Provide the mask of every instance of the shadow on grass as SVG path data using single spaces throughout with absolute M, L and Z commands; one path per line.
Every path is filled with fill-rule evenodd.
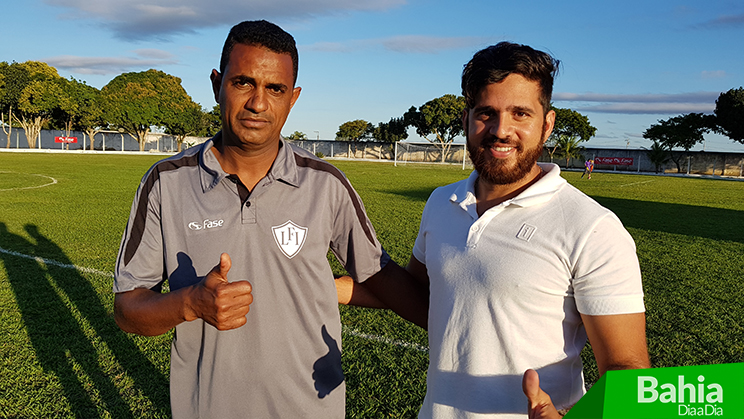
M 625 227 L 683 235 L 744 243 L 744 211 L 697 206 L 622 199 L 603 197 L 593 197 L 597 202 L 613 211 L 622 221 Z
M 42 264 L 37 261 L 4 253 L 0 253 L 28 335 L 39 363 L 46 373 L 52 373 L 57 377 L 74 416 L 80 418 L 99 417 L 102 409 L 119 418 L 135 418 L 129 406 L 114 383 L 115 378 L 102 367 L 110 362 L 98 360 L 102 355 L 97 348 L 103 342 L 113 354 L 115 360 L 131 377 L 136 387 L 158 407 L 168 409 L 168 379 L 141 353 L 139 348 L 117 326 L 90 282 L 73 269 Z M 28 255 L 46 258 L 71 266 L 71 262 L 60 247 L 40 233 L 35 224 L 23 227 L 36 243 L 8 231 L 4 223 L 0 223 L 0 247 L 17 250 Z
M 417 201 L 426 202 L 431 194 L 434 190 L 434 188 L 405 189 L 391 190 L 393 189 L 380 189 L 379 192 L 400 196 L 412 200 Z
M 593 196 L 597 202 L 615 212 L 626 227 L 720 240 L 724 240 L 744 243 L 744 211 L 689 205 L 654 202 Z M 433 191 L 430 187 L 418 189 L 387 189 L 379 191 L 395 195 L 415 201 L 426 202 Z

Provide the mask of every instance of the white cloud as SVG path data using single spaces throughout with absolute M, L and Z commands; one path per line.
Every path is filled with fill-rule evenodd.
M 702 71 L 701 73 L 701 77 L 705 79 L 712 79 L 725 78 L 727 75 L 725 71 L 721 70 L 716 70 L 718 71 Z
M 693 113 L 712 113 L 715 107 L 715 101 L 721 92 L 693 92 L 691 93 L 669 94 L 637 94 L 629 95 L 586 93 L 579 94 L 575 93 L 556 93 L 552 96 L 555 102 L 578 102 L 572 108 L 579 111 L 588 112 L 619 114 L 670 114 Z M 588 103 L 598 103 L 593 106 Z
M 564 92 L 553 94 L 553 100 L 560 101 L 595 102 L 635 102 L 658 103 L 670 102 L 673 103 L 705 103 L 715 101 L 721 92 L 698 92 L 674 94 L 616 94 L 586 93 L 573 93 Z
M 586 112 L 604 113 L 625 114 L 672 114 L 695 113 L 712 113 L 715 108 L 715 103 L 708 104 L 694 103 L 654 103 L 626 102 L 624 103 L 617 103 L 588 106 L 580 106 L 573 108 L 576 110 Z
M 141 50 L 139 55 L 146 58 L 128 57 L 86 57 L 66 55 L 47 58 L 42 60 L 55 68 L 62 69 L 78 74 L 93 74 L 98 75 L 117 74 L 134 70 L 145 69 L 167 65 L 177 64 L 178 62 L 172 58 L 169 53 L 163 52 L 169 56 L 161 55 L 160 58 L 152 56 L 143 55 L 141 51 L 149 51 L 152 55 L 154 50 Z
M 744 28 L 744 13 L 740 14 L 732 15 L 723 15 L 716 18 L 703 23 L 698 26 L 705 28 L 710 28 L 735 27 L 739 27 Z
M 485 38 L 475 37 L 437 37 L 417 35 L 394 36 L 379 41 L 386 49 L 399 52 L 430 53 L 436 53 L 443 50 L 461 49 L 483 44 L 486 40 Z
M 484 44 L 487 40 L 486 38 L 476 37 L 438 37 L 419 35 L 405 35 L 385 38 L 374 39 L 354 40 L 343 42 L 321 42 L 306 46 L 301 48 L 310 50 L 332 52 L 350 52 L 370 48 L 381 47 L 387 50 L 392 51 L 406 53 L 417 53 L 434 54 L 446 50 L 467 48 Z
M 235 25 L 239 20 L 264 19 L 304 19 L 314 16 L 353 11 L 382 11 L 405 4 L 405 0 L 285 0 L 280 2 L 273 0 L 213 0 L 209 1 L 197 0 L 43 0 L 47 4 L 67 9 L 64 18 L 92 18 L 100 20 L 113 30 L 116 36 L 123 39 L 133 40 L 155 38 L 167 38 L 172 35 L 193 32 L 199 29 L 223 25 Z

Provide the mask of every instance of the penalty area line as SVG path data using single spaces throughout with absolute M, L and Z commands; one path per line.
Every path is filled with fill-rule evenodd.
M 90 268 L 69 264 L 62 263 L 54 260 L 39 257 L 25 254 L 0 247 L 0 253 L 10 255 L 16 257 L 32 260 L 44 265 L 76 270 L 80 272 L 113 278 L 115 273 L 102 271 Z M 342 332 L 348 335 L 386 344 L 414 350 L 421 352 L 427 352 L 430 350 L 427 347 L 414 343 L 396 340 L 381 336 L 363 333 L 350 327 L 343 325 Z

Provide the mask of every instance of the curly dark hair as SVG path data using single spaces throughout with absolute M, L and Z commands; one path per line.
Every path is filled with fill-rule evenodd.
M 475 53 L 472 59 L 464 66 L 461 83 L 463 95 L 469 108 L 473 108 L 476 97 L 483 88 L 489 84 L 498 83 L 512 73 L 521 75 L 529 80 L 540 83 L 541 93 L 540 101 L 545 114 L 550 108 L 554 78 L 557 74 L 560 62 L 547 53 L 536 50 L 528 46 L 509 42 L 500 42 Z

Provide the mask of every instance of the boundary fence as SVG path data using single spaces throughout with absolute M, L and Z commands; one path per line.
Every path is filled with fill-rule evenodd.
M 303 140 L 292 143 L 322 158 L 394 162 L 395 165 L 413 163 L 446 164 L 458 164 L 464 169 L 472 167 L 464 143 L 453 143 L 443 151 L 438 145 L 426 142 L 399 142 L 395 143 L 338 141 L 328 140 Z M 744 177 L 744 153 L 699 151 L 690 153 L 674 152 L 680 163 L 679 171 L 672 159 L 660 167 L 660 173 L 672 174 L 707 175 L 734 177 Z M 617 165 L 595 163 L 595 170 L 646 173 L 656 173 L 656 167 L 649 159 L 647 150 L 600 148 L 585 148 L 579 158 L 566 160 L 556 157 L 551 159 L 546 149 L 538 161 L 553 162 L 565 169 L 583 169 L 585 159 L 591 158 L 608 161 L 614 158 L 627 164 Z M 139 152 L 139 145 L 135 138 L 126 133 L 114 131 L 102 131 L 95 136 L 93 146 L 96 151 Z M 63 130 L 42 130 L 36 149 L 45 150 L 81 151 L 90 149 L 90 140 L 84 132 L 72 131 L 70 136 L 77 137 L 77 143 L 68 144 L 55 142 L 55 137 L 66 136 Z M 145 148 L 146 152 L 174 153 L 177 149 L 177 144 L 174 136 L 160 133 L 149 133 Z M 10 139 L 0 131 L 0 151 L 11 149 L 18 151 L 28 150 L 25 131 L 14 127 Z M 205 142 L 206 137 L 185 137 L 184 147 Z

